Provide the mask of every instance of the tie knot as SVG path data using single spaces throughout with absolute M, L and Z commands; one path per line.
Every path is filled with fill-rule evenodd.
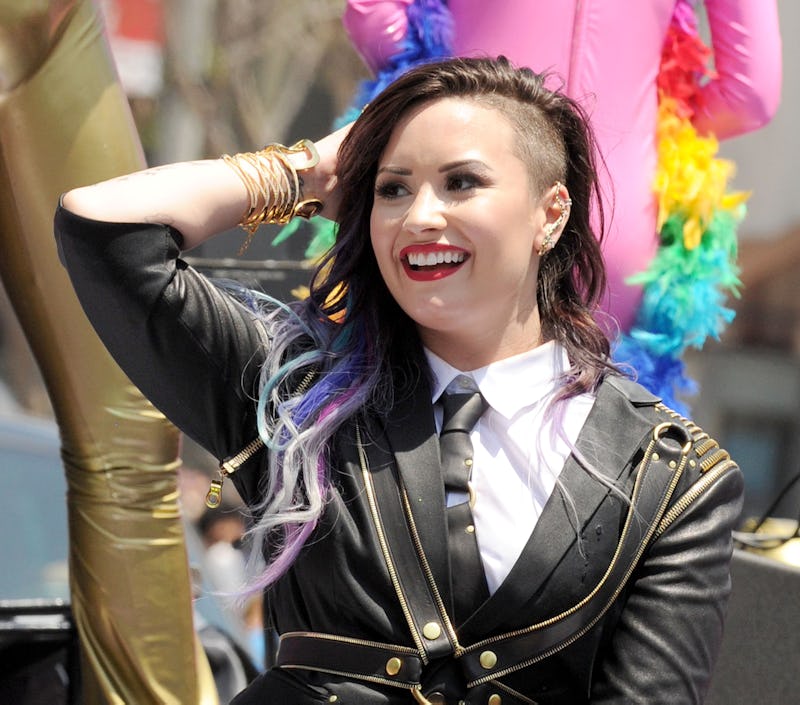
M 449 385 L 440 398 L 443 407 L 442 434 L 454 431 L 470 432 L 488 406 L 481 394 L 474 380 L 466 375 L 458 375 Z

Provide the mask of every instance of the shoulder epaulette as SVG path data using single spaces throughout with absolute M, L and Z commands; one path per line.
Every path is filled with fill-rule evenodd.
M 654 537 L 658 537 L 697 499 L 723 475 L 737 466 L 727 451 L 721 448 L 717 442 L 695 423 L 659 402 L 655 409 L 660 413 L 665 415 L 672 421 L 681 424 L 690 434 L 692 441 L 692 448 L 688 466 L 697 472 L 689 478 L 690 485 L 677 497 L 661 521 Z

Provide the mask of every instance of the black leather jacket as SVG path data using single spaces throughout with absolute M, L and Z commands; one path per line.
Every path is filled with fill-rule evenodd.
M 681 469 L 663 515 L 652 528 L 613 491 L 591 477 L 572 456 L 525 549 L 502 586 L 463 624 L 454 629 L 448 618 L 449 589 L 444 504 L 430 396 L 423 379 L 414 390 L 399 390 L 400 402 L 387 418 L 354 418 L 337 433 L 331 451 L 332 492 L 317 530 L 287 574 L 270 590 L 271 618 L 285 640 L 281 665 L 262 674 L 235 700 L 236 705 L 326 703 L 369 705 L 421 702 L 510 704 L 701 703 L 720 643 L 730 580 L 731 531 L 739 515 L 743 485 L 738 467 L 702 430 L 660 405 L 657 399 L 631 381 L 610 377 L 598 389 L 597 400 L 576 444 L 593 467 L 605 472 L 626 493 L 632 492 L 639 467 L 675 457 Z M 180 235 L 166 226 L 97 223 L 59 209 L 55 217 L 59 252 L 90 320 L 121 368 L 176 425 L 224 461 L 257 438 L 253 397 L 263 336 L 253 314 L 179 260 Z M 551 654 L 532 653 L 529 662 L 492 664 L 480 678 L 481 655 L 509 633 L 533 633 L 531 625 L 563 624 L 584 605 L 595 603 L 626 526 L 637 536 L 636 562 L 626 581 L 591 618 L 565 633 Z M 421 568 L 425 588 L 409 577 L 410 594 L 431 595 L 434 617 L 453 648 L 426 654 L 394 575 L 409 576 Z M 387 477 L 400 500 L 402 520 L 391 522 L 388 539 L 377 530 L 370 492 L 371 477 L 378 483 Z M 259 449 L 230 475 L 245 500 L 253 503 L 266 454 Z M 665 459 L 650 442 L 658 425 L 671 423 L 681 441 L 664 447 Z M 377 491 L 378 515 L 388 507 L 388 495 Z M 418 553 L 410 560 L 397 546 L 406 541 Z

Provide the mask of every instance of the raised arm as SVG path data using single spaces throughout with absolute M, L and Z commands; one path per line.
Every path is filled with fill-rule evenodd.
M 116 223 L 157 223 L 171 226 L 182 234 L 184 250 L 195 247 L 213 235 L 233 227 L 240 222 L 251 206 L 250 197 L 245 183 L 234 168 L 222 159 L 178 163 L 160 166 L 72 190 L 65 194 L 63 204 L 70 211 L 85 218 Z M 335 220 L 337 204 L 334 173 L 338 146 L 349 128 L 346 126 L 315 143 L 321 161 L 311 169 L 304 168 L 309 162 L 309 153 L 301 151 L 287 153 L 287 159 L 298 170 L 302 180 L 300 200 L 317 199 L 324 203 L 322 215 Z
M 769 122 L 777 110 L 781 95 L 782 73 L 781 44 L 778 13 L 776 0 L 704 0 L 711 32 L 715 66 L 719 77 L 707 84 L 699 95 L 694 124 L 702 132 L 712 131 L 718 138 L 728 138 L 754 130 Z

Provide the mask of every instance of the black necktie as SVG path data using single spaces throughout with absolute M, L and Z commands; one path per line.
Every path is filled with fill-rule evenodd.
M 440 398 L 443 408 L 442 428 L 440 434 L 440 444 L 442 471 L 446 492 L 461 493 L 468 498 L 472 497 L 469 484 L 473 460 L 473 449 L 469 433 L 487 406 L 474 381 L 466 375 L 460 375 L 454 379 Z M 457 625 L 463 623 L 489 595 L 475 533 L 469 499 L 447 508 L 452 592 L 454 604 L 454 620 Z

